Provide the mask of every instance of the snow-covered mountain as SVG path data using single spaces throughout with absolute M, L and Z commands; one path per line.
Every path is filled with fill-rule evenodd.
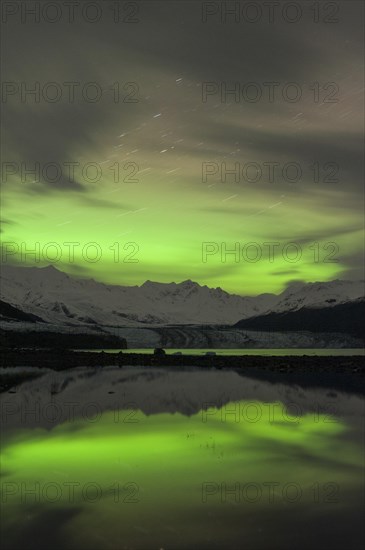
M 296 311 L 303 308 L 322 308 L 329 307 L 356 300 L 365 296 L 365 281 L 351 281 L 335 280 L 330 282 L 300 283 L 293 283 L 279 296 L 276 304 L 272 311 L 277 312 L 283 312 Z
M 353 301 L 364 295 L 364 281 L 335 281 L 324 283 L 297 283 L 289 287 L 281 295 L 265 294 L 254 297 L 246 297 L 230 294 L 219 288 L 210 288 L 188 280 L 181 283 L 159 283 L 147 281 L 141 286 L 122 286 L 106 285 L 90 279 L 80 279 L 74 278 L 50 266 L 44 268 L 3 266 L 1 270 L 1 299 L 3 303 L 3 318 L 13 307 L 23 313 L 38 317 L 46 322 L 58 324 L 138 326 L 172 324 L 234 324 L 241 320 L 272 312 L 294 311 L 304 307 L 309 308 L 328 307 Z

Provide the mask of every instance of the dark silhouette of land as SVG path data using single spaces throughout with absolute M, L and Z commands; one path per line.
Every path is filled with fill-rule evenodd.
M 244 349 L 241 356 L 198 355 L 172 355 L 160 353 L 146 354 L 122 352 L 115 353 L 57 350 L 17 350 L 7 349 L 2 352 L 1 366 L 10 369 L 16 366 L 24 366 L 48 368 L 60 371 L 80 366 L 91 367 L 117 366 L 121 368 L 125 366 L 177 369 L 185 370 L 192 368 L 221 369 L 234 370 L 243 375 L 260 380 L 270 381 L 274 383 L 282 383 L 299 385 L 303 387 L 326 387 L 365 395 L 364 377 L 365 373 L 364 356 L 260 356 L 244 355 Z M 20 380 L 24 378 L 21 374 Z
M 234 325 L 237 328 L 249 330 L 272 331 L 296 331 L 325 332 L 342 333 L 351 335 L 365 340 L 365 301 L 361 300 L 356 302 L 336 305 L 329 308 L 303 308 L 296 311 L 279 313 L 275 312 L 265 315 L 261 315 L 242 320 Z

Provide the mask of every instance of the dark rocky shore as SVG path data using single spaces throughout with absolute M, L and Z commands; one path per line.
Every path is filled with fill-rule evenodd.
M 260 356 L 244 355 L 244 350 L 242 356 L 229 356 L 207 355 L 203 356 L 189 355 L 140 354 L 124 352 L 115 353 L 56 350 L 3 350 L 0 366 L 10 369 L 19 366 L 46 368 L 60 371 L 81 366 L 85 367 L 126 366 L 188 369 L 193 368 L 221 369 L 234 370 L 243 375 L 260 380 L 270 381 L 274 383 L 286 383 L 299 385 L 305 387 L 325 387 L 365 394 L 364 379 L 365 369 L 364 356 Z M 5 378 L 11 377 L 14 384 L 19 376 L 24 380 L 24 375 L 9 374 Z M 5 386 L 9 388 L 9 378 Z

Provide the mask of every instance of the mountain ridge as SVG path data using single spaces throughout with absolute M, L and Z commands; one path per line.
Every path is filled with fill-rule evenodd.
M 312 308 L 304 307 L 295 311 L 277 312 L 272 312 L 239 321 L 233 326 L 239 329 L 268 331 L 275 332 L 279 331 L 288 332 L 316 332 L 345 333 L 361 339 L 365 342 L 365 326 L 363 322 L 365 310 L 365 298 L 358 298 L 350 302 L 336 304 L 331 307 Z
M 211 288 L 188 279 L 179 283 L 161 283 L 147 280 L 140 286 L 109 285 L 90 279 L 77 278 L 67 274 L 51 265 L 44 267 L 31 267 L 1 266 L 1 293 L 3 302 L 28 314 L 37 316 L 46 322 L 76 324 L 120 325 L 122 319 L 125 326 L 140 326 L 148 324 L 235 324 L 242 320 L 270 313 L 296 311 L 302 308 L 324 308 L 353 301 L 364 296 L 364 281 L 348 281 L 336 280 L 327 282 L 299 283 L 291 284 L 280 294 L 263 293 L 256 296 L 243 296 L 229 293 L 220 287 Z

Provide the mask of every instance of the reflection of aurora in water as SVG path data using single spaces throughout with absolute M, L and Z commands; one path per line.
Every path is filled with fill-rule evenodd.
M 106 411 L 94 422 L 79 420 L 61 424 L 48 431 L 40 428 L 19 431 L 3 443 L 3 527 L 5 547 L 42 548 L 134 548 L 138 549 L 173 548 L 321 548 L 359 548 L 360 520 L 355 521 L 361 512 L 362 494 L 359 482 L 363 459 L 360 434 L 343 421 L 307 413 L 298 419 L 290 416 L 282 404 L 271 405 L 251 402 L 252 408 L 260 411 L 258 422 L 248 421 L 255 416 L 228 414 L 238 406 L 232 403 L 226 406 L 224 415 L 216 408 L 187 417 L 178 413 L 145 415 L 140 411 Z M 248 404 L 242 401 L 239 406 L 244 408 Z

